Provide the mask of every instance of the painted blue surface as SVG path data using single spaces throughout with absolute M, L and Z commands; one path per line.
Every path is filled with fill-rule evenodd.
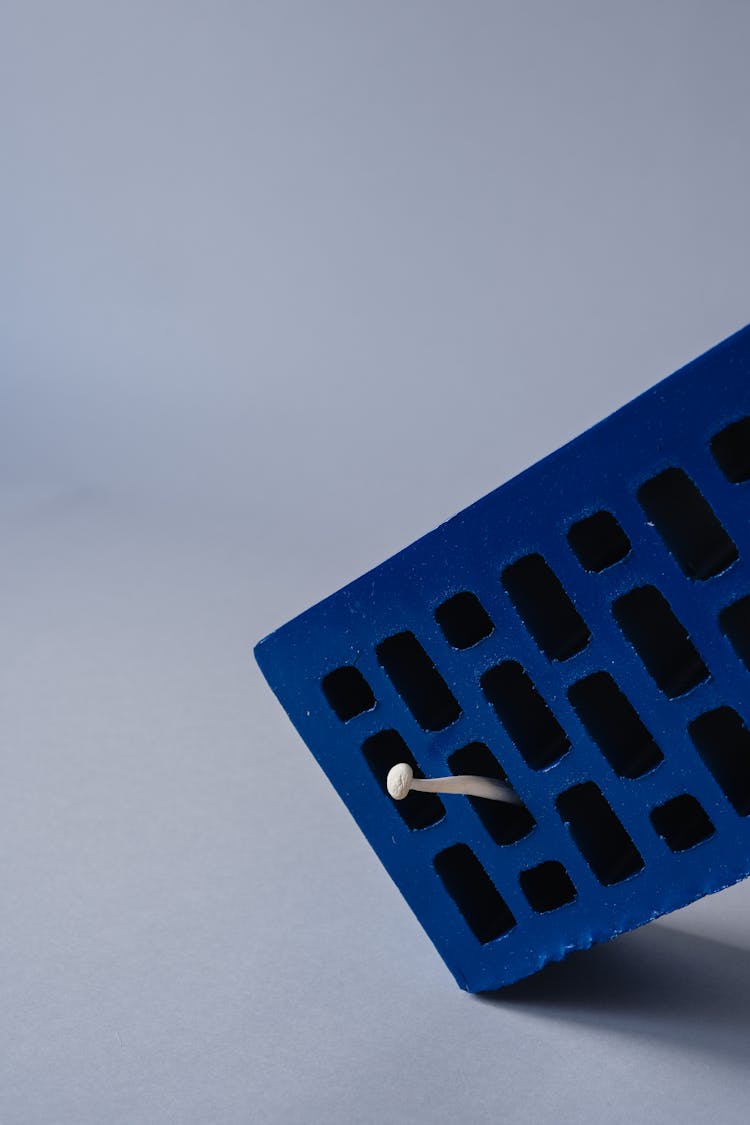
M 576 949 L 608 939 L 750 874 L 750 816 L 738 814 L 697 752 L 687 727 L 697 716 L 728 704 L 750 725 L 750 673 L 718 625 L 720 611 L 750 590 L 750 482 L 730 482 L 711 453 L 711 438 L 729 424 L 750 415 L 750 326 L 727 340 L 576 439 L 362 577 L 265 638 L 255 652 L 269 684 L 462 987 L 475 992 L 505 985 Z M 466 797 L 443 797 L 445 815 L 430 827 L 410 830 L 376 780 L 361 750 L 366 738 L 384 730 L 397 730 L 426 775 L 448 774 L 447 759 L 459 748 L 478 740 L 488 746 L 536 821 L 535 828 L 515 844 L 497 845 Z M 637 492 L 644 482 L 670 467 L 681 467 L 697 485 L 738 550 L 738 558 L 718 574 L 701 581 L 687 576 L 639 503 Z M 664 694 L 616 622 L 611 605 L 622 595 L 646 584 L 658 588 L 688 632 L 711 676 L 676 699 Z M 660 764 L 636 780 L 616 775 L 567 698 L 570 685 L 597 671 L 608 671 L 638 712 L 664 756 Z M 587 645 L 567 659 L 550 659 L 538 646 L 504 588 L 500 575 L 511 562 L 533 553 L 541 554 L 554 572 L 591 632 Z M 483 692 L 479 680 L 488 669 L 510 659 L 523 667 L 570 740 L 570 750 L 546 769 L 531 769 Z M 601 885 L 556 808 L 558 794 L 585 781 L 595 781 L 642 856 L 643 870 L 618 883 Z M 461 715 L 441 731 L 423 730 L 379 662 L 375 646 L 402 631 L 413 631 L 459 703 Z M 516 920 L 502 937 L 481 944 L 435 872 L 434 857 L 457 842 L 469 845 Z M 585 571 L 566 538 L 570 525 L 601 509 L 613 513 L 631 541 L 628 555 L 599 573 Z M 649 818 L 652 809 L 685 792 L 697 799 L 716 829 L 711 837 L 685 851 L 672 852 Z M 468 590 L 476 595 L 494 623 L 493 633 L 466 650 L 451 647 L 433 615 L 449 596 Z M 535 913 L 520 887 L 519 874 L 550 859 L 561 862 L 578 892 L 573 902 L 545 913 Z M 357 667 L 372 689 L 376 705 L 345 722 L 337 716 L 321 689 L 322 677 L 348 664 Z

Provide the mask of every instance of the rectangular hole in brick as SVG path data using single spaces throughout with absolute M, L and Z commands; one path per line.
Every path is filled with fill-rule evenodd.
M 680 852 L 690 849 L 714 834 L 715 828 L 707 813 L 696 799 L 688 794 L 683 794 L 669 800 L 651 812 L 650 819 L 657 833 L 662 837 L 673 852 Z
M 534 818 L 525 806 L 472 797 L 468 800 L 494 842 L 500 846 L 512 844 L 526 836 L 536 826 Z M 451 773 L 490 777 L 509 785 L 507 777 L 492 753 L 484 743 L 474 742 L 454 752 L 447 760 Z
M 522 872 L 520 876 L 520 885 L 532 909 L 537 913 L 545 913 L 559 908 L 573 901 L 577 896 L 576 888 L 563 865 L 557 861 L 551 860 Z
M 750 596 L 745 596 L 727 607 L 720 614 L 719 621 L 721 630 L 731 643 L 737 655 L 750 671 Z
M 540 554 L 532 554 L 517 560 L 502 572 L 502 583 L 517 611 L 539 647 L 550 659 L 564 660 L 576 654 L 586 646 L 590 638 L 589 630 L 555 574 Z
M 558 812 L 567 826 L 576 845 L 600 883 L 607 886 L 620 882 L 636 874 L 644 868 L 643 859 L 630 836 L 595 783 L 588 782 L 574 786 L 560 794 L 556 802 Z
M 376 702 L 372 689 L 362 673 L 355 666 L 345 666 L 332 671 L 323 678 L 321 685 L 326 699 L 338 717 L 345 722 L 373 708 Z
M 597 672 L 572 685 L 568 692 L 569 700 L 589 734 L 613 769 L 621 777 L 635 779 L 655 768 L 663 759 L 663 754 L 637 712 L 610 675 L 604 672 Z
M 687 474 L 680 468 L 669 468 L 642 485 L 638 490 L 639 502 L 686 576 L 692 579 L 705 580 L 725 571 L 739 556 L 735 544 L 719 521 L 710 505 Z
M 570 741 L 548 706 L 525 671 L 517 662 L 507 661 L 486 671 L 481 678 L 482 690 L 513 741 L 529 766 L 537 770 L 547 768 L 564 755 L 570 749 Z
M 750 480 L 750 417 L 745 417 L 731 424 L 715 435 L 711 442 L 711 447 L 714 458 L 727 479 L 733 483 L 740 483 Z
M 388 795 L 386 781 L 389 770 L 394 766 L 403 762 L 411 765 L 415 777 L 423 778 L 424 776 L 411 751 L 396 730 L 385 730 L 371 737 L 364 742 L 362 751 L 368 765 L 383 793 L 410 830 L 420 830 L 431 826 L 441 820 L 445 815 L 445 808 L 437 794 L 410 792 L 403 800 L 395 801 Z
M 494 628 L 492 621 L 476 595 L 468 591 L 463 591 L 446 600 L 435 610 L 435 618 L 450 646 L 460 650 L 470 648 L 491 634 Z
M 406 631 L 387 638 L 377 646 L 376 653 L 379 662 L 391 680 L 396 690 L 423 729 L 430 731 L 441 730 L 455 721 L 461 715 L 461 708 L 431 659 L 413 633 Z
M 709 678 L 709 672 L 686 631 L 661 593 L 653 585 L 634 589 L 613 602 L 613 611 L 616 621 L 661 690 L 671 699 L 684 694 Z
M 740 816 L 750 816 L 750 732 L 738 713 L 727 705 L 700 716 L 689 725 L 689 732 L 698 753 L 729 801 Z
M 456 905 L 479 942 L 485 944 L 498 938 L 512 929 L 515 924 L 515 918 L 477 858 L 467 845 L 459 842 L 438 854 L 434 861 L 434 867 L 446 890 Z
M 625 558 L 630 550 L 630 542 L 625 532 L 615 517 L 610 512 L 602 510 L 573 524 L 568 531 L 568 541 L 580 564 L 589 572 L 600 572 Z

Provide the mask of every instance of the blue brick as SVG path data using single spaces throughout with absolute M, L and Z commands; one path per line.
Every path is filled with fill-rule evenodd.
M 497 988 L 534 972 L 548 962 L 621 934 L 750 874 L 750 665 L 750 428 L 750 326 L 705 354 L 573 441 L 266 638 L 255 651 L 269 684 L 460 984 L 471 992 Z M 462 797 L 411 795 L 399 806 L 383 790 L 386 769 L 408 759 L 430 777 L 468 763 L 507 778 L 524 802 L 521 810 Z

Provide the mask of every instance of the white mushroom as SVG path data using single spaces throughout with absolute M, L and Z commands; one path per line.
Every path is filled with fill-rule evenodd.
M 520 805 L 521 801 L 513 790 L 495 779 L 471 775 L 460 775 L 428 779 L 415 779 L 412 767 L 406 763 L 399 763 L 391 768 L 387 776 L 387 791 L 394 800 L 402 800 L 413 790 L 424 792 L 451 794 L 460 794 Z

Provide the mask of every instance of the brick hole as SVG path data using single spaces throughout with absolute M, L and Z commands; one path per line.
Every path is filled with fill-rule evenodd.
M 720 613 L 719 620 L 720 629 L 730 642 L 739 658 L 750 671 L 750 596 L 745 596 L 727 607 Z
M 657 833 L 662 837 L 673 852 L 685 851 L 704 841 L 714 834 L 715 830 L 713 823 L 696 798 L 688 794 L 682 794 L 669 800 L 651 812 L 650 819 Z
M 516 561 L 503 571 L 501 581 L 517 611 L 539 647 L 550 660 L 565 660 L 579 652 L 586 646 L 590 638 L 590 632 L 556 575 L 540 554 L 531 554 Z
M 483 674 L 480 681 L 483 692 L 514 743 L 530 767 L 538 770 L 547 768 L 562 757 L 570 748 L 570 741 L 550 709 L 523 668 L 515 661 L 507 661 L 491 668 Z
M 573 684 L 568 691 L 569 700 L 588 733 L 618 776 L 633 779 L 640 777 L 660 764 L 663 759 L 663 754 L 633 706 L 609 674 L 597 672 Z
M 390 637 L 379 644 L 376 649 L 377 658 L 398 693 L 423 729 L 433 731 L 444 729 L 460 716 L 461 708 L 431 659 L 413 633 L 406 631 Z
M 568 827 L 574 842 L 600 883 L 606 886 L 618 883 L 640 872 L 644 866 L 643 859 L 630 836 L 598 787 L 591 781 L 571 787 L 559 795 L 556 802 L 557 811 Z
M 413 769 L 415 777 L 423 779 L 424 775 L 409 748 L 396 730 L 386 730 L 378 733 L 367 739 L 362 746 L 362 752 L 369 767 L 384 794 L 410 830 L 419 830 L 427 828 L 440 821 L 445 815 L 445 807 L 437 794 L 410 792 L 403 800 L 395 801 L 388 795 L 386 784 L 387 775 L 392 767 L 402 762 L 409 764 Z
M 476 595 L 468 591 L 464 591 L 453 596 L 441 604 L 435 612 L 435 618 L 449 644 L 456 649 L 463 650 L 474 646 L 493 632 L 494 624 Z
M 502 846 L 512 844 L 528 835 L 536 825 L 536 821 L 525 806 L 473 797 L 467 797 L 469 802 L 494 842 Z M 451 773 L 490 777 L 509 785 L 507 777 L 489 748 L 484 743 L 474 742 L 455 751 L 447 760 Z
M 698 580 L 706 580 L 721 573 L 737 560 L 738 552 L 736 546 L 716 516 L 711 506 L 688 475 L 680 468 L 669 468 L 642 485 L 638 490 L 638 499 L 646 514 L 687 577 Z
M 750 417 L 746 417 L 734 422 L 715 435 L 711 441 L 711 450 L 720 469 L 731 483 L 740 483 L 750 480 Z
M 661 593 L 653 586 L 638 587 L 613 602 L 614 616 L 623 633 L 635 649 L 649 672 L 661 690 L 670 698 L 681 696 L 709 678 L 709 671 L 692 643 L 688 634 Z
M 360 671 L 355 666 L 343 666 L 327 674 L 321 682 L 323 692 L 329 704 L 339 718 L 345 722 L 364 712 L 371 710 L 376 705 L 376 699 L 370 685 Z
M 467 845 L 458 843 L 439 853 L 434 860 L 434 867 L 446 890 L 456 905 L 479 942 L 485 944 L 498 938 L 512 929 L 515 924 L 515 918 L 478 859 Z
M 629 538 L 615 517 L 608 511 L 602 510 L 573 524 L 568 531 L 568 541 L 582 567 L 589 572 L 600 572 L 620 561 L 629 554 L 631 546 Z
M 738 713 L 727 705 L 703 714 L 690 723 L 689 732 L 698 753 L 729 801 L 740 816 L 750 816 L 750 732 Z
M 551 860 L 522 872 L 519 878 L 521 887 L 532 909 L 537 913 L 544 913 L 555 910 L 575 900 L 577 896 L 576 888 L 563 865 L 557 861 Z

